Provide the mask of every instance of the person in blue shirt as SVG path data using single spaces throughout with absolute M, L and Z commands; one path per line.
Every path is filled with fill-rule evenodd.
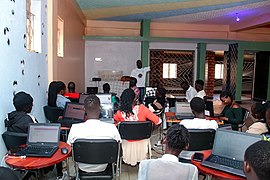
M 48 106 L 57 107 L 64 109 L 67 102 L 70 102 L 70 100 L 64 96 L 66 90 L 66 86 L 65 85 L 62 81 L 54 81 L 50 83 L 48 93 Z

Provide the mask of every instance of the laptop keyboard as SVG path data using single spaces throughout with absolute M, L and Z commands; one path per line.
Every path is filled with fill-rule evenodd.
M 55 148 L 56 147 L 51 147 L 41 146 L 43 147 L 37 146 L 29 146 L 25 148 L 24 151 L 26 151 L 28 153 L 39 154 L 48 153 L 52 152 Z
M 243 169 L 243 162 L 239 161 L 226 158 L 217 156 L 210 156 L 208 160 L 209 161 L 213 163 L 214 163 L 230 167 L 241 170 Z

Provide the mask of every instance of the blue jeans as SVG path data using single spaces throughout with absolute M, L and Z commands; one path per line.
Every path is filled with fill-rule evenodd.
M 142 103 L 143 103 L 143 101 L 145 94 L 145 87 L 138 87 L 140 91 L 139 102 Z

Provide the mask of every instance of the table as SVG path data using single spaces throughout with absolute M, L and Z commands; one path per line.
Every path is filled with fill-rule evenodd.
M 175 112 L 165 112 L 165 116 L 167 124 L 168 123 L 180 123 L 181 121 L 181 120 L 176 118 L 176 116 Z M 206 116 L 204 117 L 208 120 L 216 120 L 219 125 L 225 124 L 224 123 L 224 122 L 220 120 L 218 119 L 220 118 Z
M 192 164 L 194 164 L 198 169 L 201 173 L 215 177 L 217 179 L 222 179 L 239 180 L 244 180 L 247 178 L 243 178 L 239 176 L 228 173 L 214 169 L 204 166 L 201 165 L 201 162 L 195 161 L 193 160 L 193 156 L 192 159 Z M 199 152 L 204 154 L 204 159 L 205 159 L 209 156 L 211 155 L 212 151 L 213 150 L 206 150 Z
M 39 157 L 30 157 L 22 158 L 19 156 L 15 156 L 9 155 L 5 157 L 5 160 L 6 164 L 13 168 L 25 170 L 38 170 L 38 179 L 44 179 L 44 173 L 42 168 L 48 167 L 50 166 L 58 163 L 61 162 L 71 156 L 71 146 L 64 142 L 60 142 L 59 147 L 59 149 L 55 152 L 53 156 L 49 158 Z M 65 147 L 68 148 L 68 153 L 66 154 L 62 154 L 60 149 Z

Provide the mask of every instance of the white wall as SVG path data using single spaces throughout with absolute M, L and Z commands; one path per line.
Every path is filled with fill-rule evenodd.
M 42 53 L 28 52 L 24 46 L 25 42 L 24 35 L 26 32 L 26 0 L 8 1 L 0 0 L 0 48 L 0 61 L 1 59 L 0 68 L 0 85 L 1 83 L 0 94 L 0 134 L 1 134 L 5 131 L 4 122 L 7 113 L 13 111 L 14 109 L 12 102 L 14 89 L 16 92 L 23 91 L 31 94 L 34 100 L 34 105 L 32 113 L 38 120 L 40 122 L 45 122 L 45 119 L 42 107 L 46 104 L 47 97 L 46 92 L 48 84 L 47 61 L 47 10 L 45 6 L 48 0 L 41 0 L 41 6 L 42 22 L 44 26 L 42 26 Z M 0 156 L 1 160 L 6 151 L 2 138 L 0 138 Z M 9 30 L 5 36 L 3 32 L 6 26 Z M 18 85 L 13 88 L 13 81 L 17 81 Z M 7 44 L 8 37 L 10 41 L 10 45 Z M 25 64 L 20 64 L 23 59 Z M 10 14 L 14 9 L 14 15 Z M 24 70 L 24 75 L 22 75 L 22 70 Z
M 130 75 L 132 69 L 136 68 L 136 63 L 137 59 L 140 59 L 141 55 L 141 47 L 140 42 L 125 42 L 103 41 L 86 41 L 85 46 L 85 85 L 87 86 L 92 79 L 92 77 L 98 77 L 98 70 L 110 70 L 123 71 L 123 75 Z M 95 62 L 95 58 L 101 58 L 103 62 L 96 61 Z

